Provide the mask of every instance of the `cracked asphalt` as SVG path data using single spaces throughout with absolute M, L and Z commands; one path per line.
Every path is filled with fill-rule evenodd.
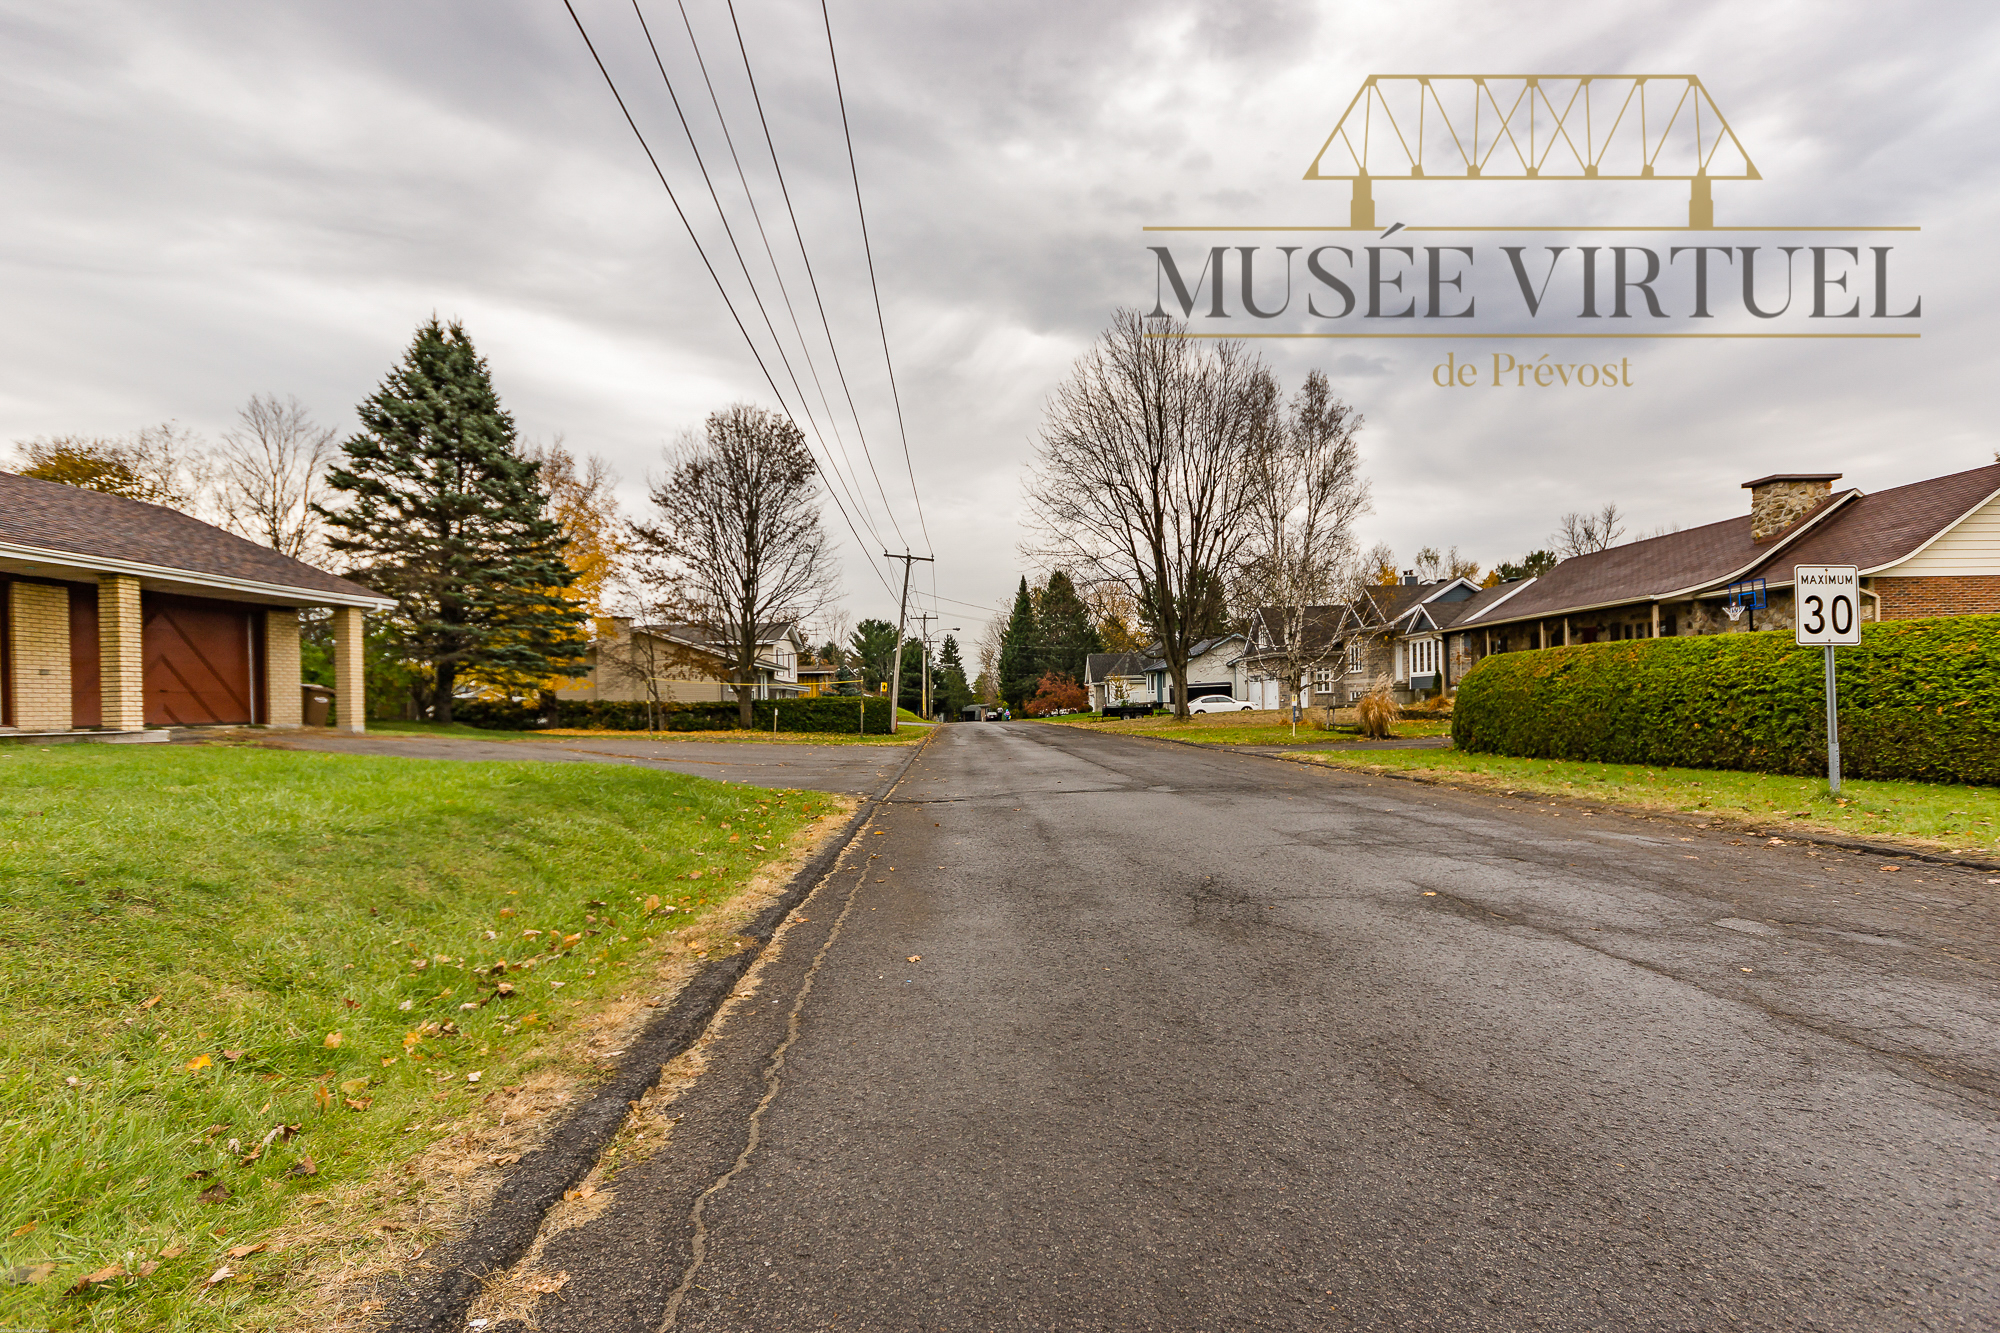
M 944 727 L 762 963 L 758 988 L 711 1033 L 703 1074 L 669 1107 L 671 1142 L 618 1174 L 591 1216 L 550 1226 L 537 1265 L 569 1280 L 534 1309 L 541 1330 L 1325 1330 L 1975 1329 L 2000 1327 L 2000 887 L 1987 875 L 1694 827 L 1035 724 Z

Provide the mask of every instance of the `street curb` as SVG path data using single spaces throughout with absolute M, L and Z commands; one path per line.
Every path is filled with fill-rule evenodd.
M 376 1327 L 387 1333 L 456 1333 L 488 1275 L 509 1268 L 530 1249 L 550 1208 L 590 1172 L 638 1102 L 661 1078 L 664 1066 L 692 1046 L 786 918 L 831 871 L 874 810 L 884 802 L 928 743 L 928 736 L 910 749 L 902 765 L 871 795 L 863 798 L 841 832 L 830 840 L 793 876 L 782 893 L 737 934 L 755 941 L 753 946 L 705 964 L 628 1048 L 615 1073 L 558 1125 L 543 1144 L 522 1157 L 476 1221 L 440 1250 L 438 1270 L 404 1287 L 390 1299 Z
M 2000 872 L 2000 862 L 1970 858 L 1793 829 L 1783 824 L 1783 835 L 1788 842 L 1830 847 L 1853 852 L 1965 868 L 1988 873 Z M 1660 818 L 1692 824 L 1695 820 L 1685 812 L 1594 802 L 1583 798 L 1552 793 L 1496 790 L 1485 786 L 1379 769 L 1371 771 L 1371 776 L 1505 798 L 1558 800 L 1577 806 L 1616 813 Z M 1207 751 L 1224 751 L 1249 757 L 1276 760 L 1323 771 L 1339 770 L 1312 758 L 1270 753 L 1231 745 L 1186 741 L 1178 738 L 1134 735 L 1127 738 L 1176 745 Z M 1753 832 L 1764 822 L 1720 813 L 1702 817 L 1709 825 L 1729 824 L 1744 832 Z

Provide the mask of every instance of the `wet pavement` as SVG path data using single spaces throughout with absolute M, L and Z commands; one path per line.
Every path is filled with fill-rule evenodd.
M 671 1106 L 672 1142 L 620 1172 L 589 1215 L 549 1229 L 536 1271 L 567 1276 L 534 1310 L 546 1333 L 686 1330 L 1881 1330 L 1994 1328 L 2000 1302 L 2000 919 L 1993 876 L 1541 801 L 1468 793 L 1236 754 L 1039 725 L 947 727 L 927 748 L 766 958 L 759 990 L 711 1034 L 703 1075 Z

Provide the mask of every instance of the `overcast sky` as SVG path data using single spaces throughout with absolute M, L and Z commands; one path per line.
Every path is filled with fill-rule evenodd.
M 1362 541 L 1457 547 L 1489 565 L 1543 544 L 1563 511 L 1617 501 L 1639 531 L 1711 521 L 1748 509 L 1739 482 L 1776 470 L 1838 471 L 1872 489 L 1992 462 L 1996 446 L 1996 123 L 2000 123 L 2000 10 L 1982 3 L 1642 3 L 1160 4 L 1038 0 L 982 7 L 833 0 L 832 15 L 908 439 L 909 465 L 888 394 L 818 4 L 737 0 L 744 36 L 880 484 L 864 459 L 797 255 L 724 5 L 687 0 L 690 19 L 825 384 L 868 509 L 858 544 L 835 513 L 851 615 L 893 615 L 876 541 L 934 552 L 945 625 L 974 629 L 1022 573 L 1022 480 L 1047 395 L 1117 307 L 1153 301 L 1152 225 L 1345 223 L 1348 187 L 1299 177 L 1368 73 L 1691 72 L 1701 76 L 1764 178 L 1716 185 L 1718 223 L 1922 224 L 1921 235 L 1893 237 L 1924 307 L 1920 341 L 1626 343 L 1637 387 L 1593 395 L 1438 390 L 1428 373 L 1452 343 L 1262 341 L 1288 390 L 1317 365 L 1360 410 L 1375 501 Z M 354 0 L 317 4 L 1 0 L 0 441 L 64 432 L 112 434 L 168 418 L 213 437 L 252 392 L 293 394 L 342 430 L 430 313 L 465 321 L 525 435 L 604 455 L 636 510 L 662 443 L 727 402 L 774 398 L 559 0 Z M 1379 186 L 1379 223 L 1685 219 L 1685 187 L 1426 183 Z M 769 346 L 628 1 L 577 0 L 578 10 L 754 332 Z M 778 328 L 796 348 L 677 7 L 647 0 L 645 14 Z M 805 361 L 793 353 L 808 402 L 826 423 Z

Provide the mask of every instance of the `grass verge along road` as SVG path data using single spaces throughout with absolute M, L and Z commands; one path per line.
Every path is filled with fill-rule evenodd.
M 1445 750 L 1347 752 L 1319 751 L 1291 756 L 1340 767 L 1416 776 L 1490 789 L 1538 792 L 1641 808 L 1736 816 L 1844 835 L 1909 843 L 1927 849 L 1988 856 L 2000 855 L 2000 789 L 1898 781 L 1843 780 L 1840 800 L 1830 798 L 1825 778 L 1568 761 L 1536 760 Z
M 230 747 L 0 748 L 0 1044 L 0 1260 L 0 1325 L 57 1328 L 241 1329 L 286 1326 L 328 1273 L 398 1242 L 416 1200 L 513 1159 L 479 1155 L 495 1119 L 540 1127 L 611 1052 L 583 1049 L 608 1007 L 635 1011 L 694 950 L 730 947 L 731 900 L 848 803 L 826 794 L 738 788 L 665 772 L 585 764 L 439 763 Z

